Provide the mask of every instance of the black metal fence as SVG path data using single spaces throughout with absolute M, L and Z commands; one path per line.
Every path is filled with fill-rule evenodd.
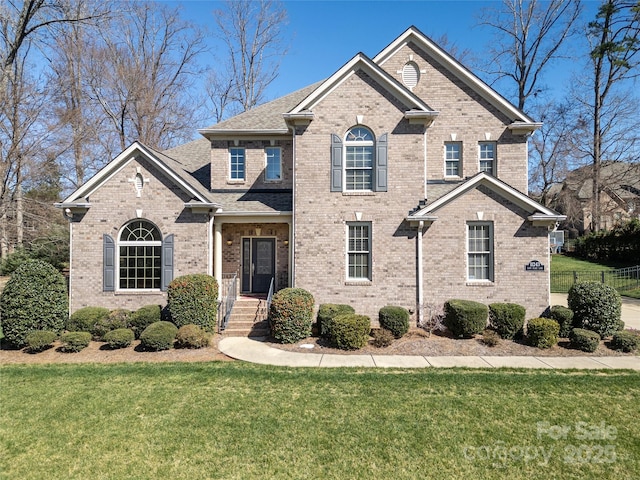
M 568 292 L 571 286 L 577 282 L 590 281 L 603 283 L 611 286 L 619 291 L 631 290 L 640 288 L 640 265 L 637 266 L 613 270 L 603 271 L 583 271 L 553 272 L 550 274 L 551 278 L 551 293 L 564 293 Z

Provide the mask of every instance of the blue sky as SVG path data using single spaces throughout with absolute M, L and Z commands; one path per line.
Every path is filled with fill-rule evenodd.
M 412 0 L 382 1 L 369 0 L 343 1 L 290 0 L 283 2 L 288 14 L 289 22 L 285 30 L 290 42 L 288 55 L 282 61 L 279 76 L 268 90 L 268 99 L 273 99 L 328 77 L 357 53 L 361 51 L 372 58 L 410 26 L 414 25 L 427 35 L 436 39 L 446 34 L 449 41 L 461 50 L 468 49 L 481 58 L 492 37 L 486 28 L 476 26 L 478 15 L 484 7 L 496 5 L 498 1 L 470 0 Z M 169 2 L 182 5 L 184 16 L 199 24 L 214 26 L 212 11 L 223 6 L 217 1 L 191 1 Z M 560 95 L 572 72 L 557 67 L 545 80 L 546 85 L 555 85 L 553 95 Z M 585 1 L 585 12 L 583 18 L 592 20 L 600 1 Z

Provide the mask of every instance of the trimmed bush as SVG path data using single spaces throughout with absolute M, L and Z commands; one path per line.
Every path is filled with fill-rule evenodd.
M 92 307 L 90 306 L 79 309 L 72 314 L 67 321 L 66 330 L 72 332 L 90 332 L 96 340 L 101 336 L 94 334 L 95 326 L 98 324 L 104 324 L 110 312 L 109 309 L 102 307 Z
M 125 309 L 111 310 L 106 317 L 98 319 L 94 325 L 92 331 L 94 339 L 103 340 L 105 335 L 110 331 L 118 329 L 127 329 L 129 318 L 132 312 Z
M 192 324 L 181 326 L 178 330 L 176 338 L 176 348 L 182 348 L 197 349 L 206 347 L 210 344 L 211 338 L 211 334 L 198 325 Z
M 603 338 L 610 336 L 618 329 L 621 316 L 621 301 L 620 294 L 612 287 L 605 284 L 594 282 L 581 282 L 573 285 L 570 289 L 568 295 L 568 306 L 574 313 L 574 326 L 597 332 Z
M 638 333 L 630 331 L 619 331 L 614 333 L 610 344 L 612 349 L 629 353 L 630 352 L 635 352 L 640 346 L 640 336 Z
M 369 335 L 371 328 L 371 322 L 369 317 L 355 314 L 345 314 L 334 317 L 330 324 L 330 335 L 332 340 L 338 348 L 346 350 L 354 350 L 359 349 L 367 344 Z
M 453 299 L 445 302 L 445 317 L 444 321 L 445 325 L 452 333 L 456 337 L 462 337 L 469 338 L 482 332 L 487 327 L 488 309 L 486 305 L 473 301 Z
M 176 277 L 167 287 L 167 309 L 170 314 L 172 323 L 179 327 L 190 324 L 195 324 L 210 332 L 214 331 L 217 319 L 218 299 L 218 283 L 214 277 L 204 274 L 193 274 Z
M 373 338 L 373 345 L 379 348 L 387 347 L 391 345 L 394 339 L 394 335 L 390 331 L 383 328 L 373 330 L 372 334 Z
M 152 324 L 145 328 L 140 336 L 141 346 L 145 349 L 155 351 L 168 350 L 172 347 L 178 331 L 178 329 L 172 322 L 160 321 Z
M 130 327 L 134 332 L 136 339 L 140 338 L 141 333 L 151 324 L 161 321 L 161 307 L 158 305 L 148 305 L 142 307 L 131 314 L 128 322 Z
M 392 332 L 395 338 L 400 338 L 408 332 L 409 328 L 409 321 L 410 315 L 407 309 L 397 306 L 384 306 L 379 311 L 379 322 L 381 327 Z
M 527 335 L 530 345 L 542 349 L 550 348 L 558 342 L 559 325 L 555 320 L 544 318 L 535 318 L 528 321 L 527 326 Z
M 559 305 L 554 305 L 550 310 L 548 317 L 558 322 L 559 326 L 560 326 L 559 337 L 564 338 L 568 338 L 574 326 L 573 323 L 574 314 L 573 311 L 566 307 Z
M 307 291 L 300 288 L 287 288 L 277 292 L 272 299 L 269 314 L 269 323 L 272 336 L 277 340 L 283 343 L 293 343 L 311 335 L 313 317 L 314 297 Z
M 26 342 L 26 335 L 30 332 L 36 330 L 47 330 L 59 333 L 64 330 L 65 321 L 68 315 L 68 299 L 65 279 L 54 267 L 47 263 L 40 261 L 27 261 L 17 268 L 6 285 L 0 297 L 0 315 L 3 333 L 7 341 L 15 347 L 23 347 Z
M 88 346 L 91 340 L 91 332 L 85 332 L 79 331 L 77 332 L 68 332 L 64 334 L 59 338 L 62 343 L 61 351 L 65 352 L 78 352 L 82 350 Z
M 126 328 L 120 328 L 112 330 L 105 333 L 103 339 L 108 344 L 111 349 L 117 349 L 129 347 L 135 338 L 134 332 L 130 329 Z
M 497 346 L 500 342 L 501 336 L 494 330 L 487 329 L 482 332 L 482 340 L 481 338 L 482 343 L 490 347 Z
M 569 337 L 571 347 L 578 349 L 585 352 L 594 352 L 598 348 L 600 341 L 600 336 L 595 332 L 588 330 L 577 328 L 571 330 Z
M 45 330 L 38 331 L 32 331 L 26 335 L 26 344 L 29 351 L 33 353 L 40 352 L 45 350 L 52 346 L 53 342 L 57 339 L 58 335 L 56 332 Z
M 493 303 L 489 305 L 489 319 L 490 325 L 494 328 L 496 333 L 503 339 L 513 339 L 514 337 L 522 335 L 526 313 L 526 309 L 520 305 L 512 303 Z
M 317 315 L 318 334 L 322 337 L 329 338 L 329 324 L 332 319 L 338 315 L 350 313 L 355 313 L 355 310 L 350 305 L 342 304 L 322 304 L 319 308 Z

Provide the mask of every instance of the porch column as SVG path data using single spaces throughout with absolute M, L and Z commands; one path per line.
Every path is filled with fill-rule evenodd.
M 292 231 L 292 222 L 288 220 L 288 243 L 289 241 L 288 250 L 288 286 L 293 287 L 293 253 L 294 249 Z
M 214 276 L 220 286 L 222 285 L 222 224 L 220 220 L 215 220 L 214 223 Z

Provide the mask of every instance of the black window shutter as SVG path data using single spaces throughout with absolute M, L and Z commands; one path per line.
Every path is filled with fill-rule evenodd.
M 342 192 L 342 180 L 343 176 L 342 167 L 342 140 L 336 134 L 332 134 L 331 149 L 331 185 L 330 191 L 335 192 Z
M 161 277 L 161 290 L 166 291 L 169 284 L 173 279 L 173 268 L 174 246 L 174 235 L 167 235 L 163 241 L 162 246 L 162 257 L 161 262 L 162 266 Z
M 387 160 L 388 138 L 388 134 L 384 134 L 379 137 L 376 146 L 376 157 L 375 180 L 375 191 L 379 191 L 386 192 L 388 187 L 387 184 L 387 175 L 388 165 Z
M 107 234 L 103 234 L 103 291 L 115 291 L 115 243 L 112 237 Z

